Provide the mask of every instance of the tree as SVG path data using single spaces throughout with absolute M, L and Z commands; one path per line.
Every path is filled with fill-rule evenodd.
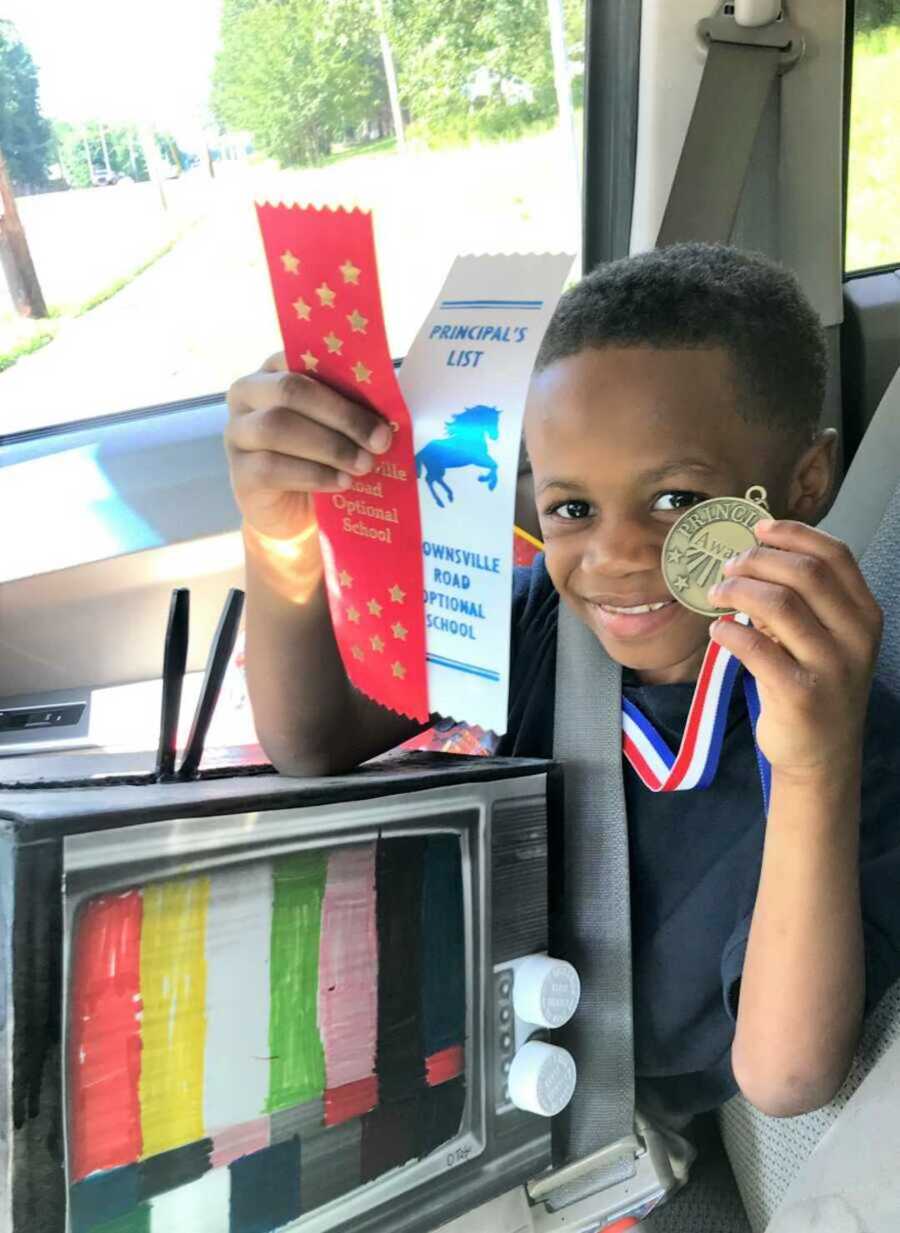
M 332 142 L 348 138 L 362 123 L 389 106 L 372 0 L 224 0 L 221 27 L 221 49 L 214 68 L 211 106 L 216 119 L 226 128 L 250 132 L 258 149 L 287 165 L 313 163 L 329 152 Z
M 11 22 L 0 19 L 0 147 L 5 155 L 9 177 L 15 190 L 21 192 L 45 187 L 48 180 L 48 158 L 52 148 L 50 127 L 40 112 L 37 70 L 31 56 Z

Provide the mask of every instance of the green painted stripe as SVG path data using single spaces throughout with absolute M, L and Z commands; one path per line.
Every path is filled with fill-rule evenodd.
M 271 1059 L 267 1111 L 272 1112 L 320 1097 L 324 1093 L 325 1079 L 324 1053 L 317 1022 L 320 928 L 328 855 L 323 851 L 295 854 L 275 861 L 273 869 L 274 892 L 270 950 L 270 1000 L 269 1037 Z
M 130 1212 L 110 1221 L 94 1227 L 93 1233 L 151 1233 L 151 1208 L 149 1204 L 141 1204 Z

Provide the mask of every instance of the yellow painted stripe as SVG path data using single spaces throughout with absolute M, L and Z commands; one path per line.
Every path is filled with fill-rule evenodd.
M 144 1158 L 203 1138 L 203 1100 L 206 980 L 205 936 L 210 883 L 208 876 L 162 882 L 144 887 L 141 946 L 142 1042 L 140 1093 Z

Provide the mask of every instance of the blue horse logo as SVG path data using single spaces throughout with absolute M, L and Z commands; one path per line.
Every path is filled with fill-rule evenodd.
M 484 468 L 487 473 L 479 476 L 479 481 L 488 485 L 489 490 L 494 490 L 497 484 L 497 464 L 488 452 L 486 440 L 498 440 L 500 409 L 479 404 L 455 415 L 445 423 L 446 434 L 424 446 L 415 456 L 418 478 L 425 472 L 425 481 L 439 508 L 445 507 L 436 486 L 442 488 L 449 502 L 454 500 L 453 492 L 443 477 L 447 470 L 471 465 Z

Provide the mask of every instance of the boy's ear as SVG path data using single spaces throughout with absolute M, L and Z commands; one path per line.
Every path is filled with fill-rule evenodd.
M 828 428 L 819 432 L 811 445 L 807 447 L 794 465 L 789 483 L 788 508 L 788 517 L 813 525 L 823 512 L 833 487 L 835 473 L 838 435 L 836 429 Z

